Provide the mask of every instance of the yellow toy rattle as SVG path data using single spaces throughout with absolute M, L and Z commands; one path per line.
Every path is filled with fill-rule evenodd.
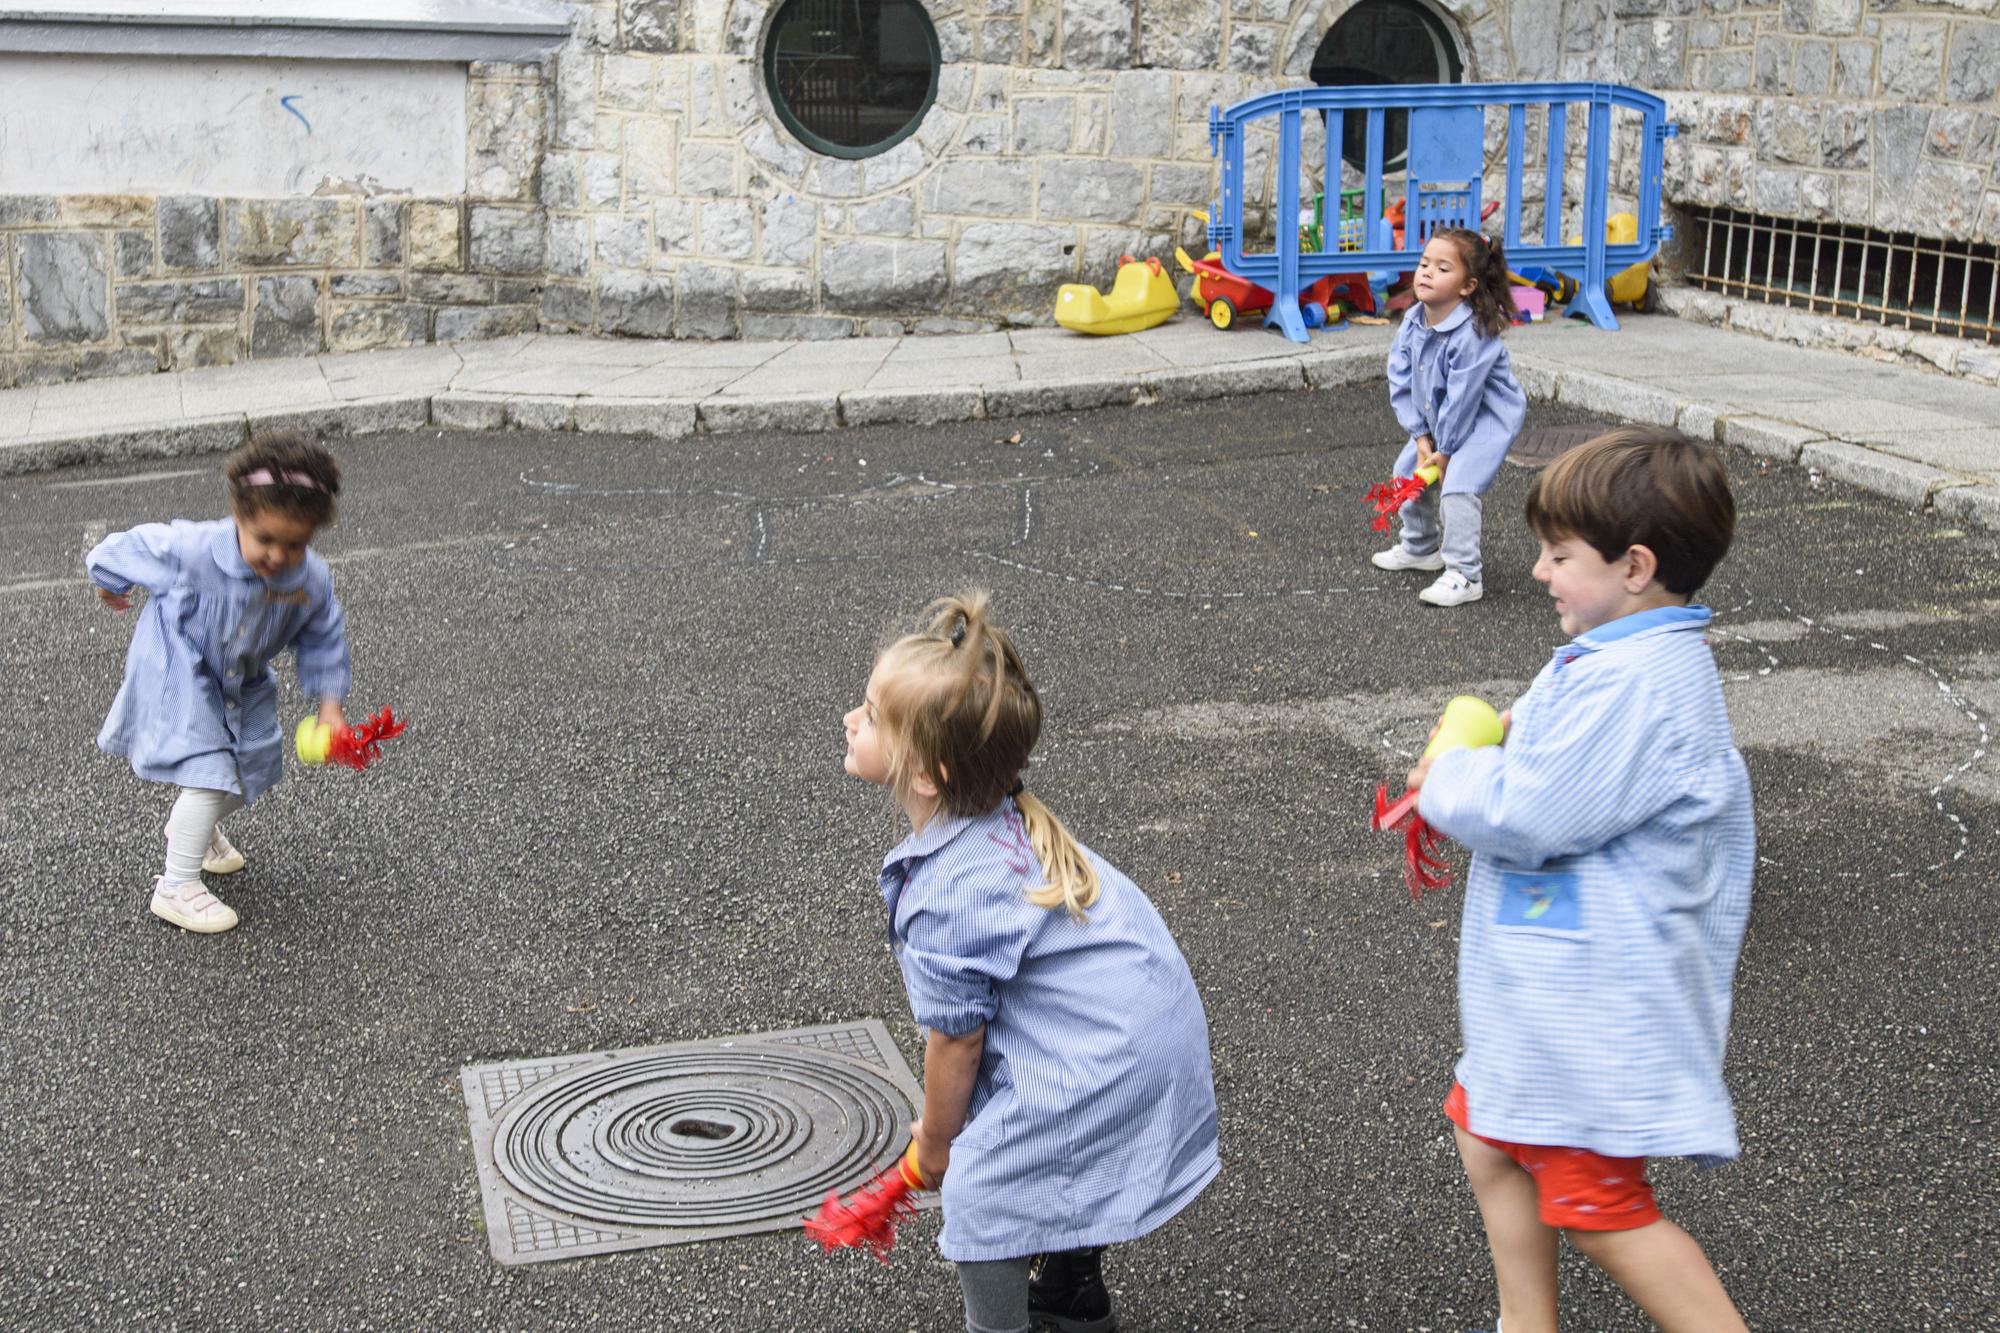
M 1419 898 L 1424 889 L 1439 889 L 1450 882 L 1450 872 L 1437 849 L 1442 837 L 1417 812 L 1418 791 L 1407 792 L 1392 804 L 1386 797 L 1386 783 L 1379 786 L 1370 826 L 1375 832 L 1400 827 L 1404 833 L 1406 853 L 1404 876 L 1413 898 Z M 1505 728 L 1497 711 L 1476 696 L 1457 696 L 1448 703 L 1421 757 L 1427 760 L 1454 749 L 1499 745 L 1505 738 Z
M 314 767 L 331 762 L 359 771 L 381 755 L 380 742 L 400 735 L 406 729 L 406 722 L 395 718 L 391 709 L 386 707 L 363 724 L 352 725 L 345 731 L 337 733 L 328 725 L 311 716 L 302 719 L 295 732 L 295 749 L 302 764 Z

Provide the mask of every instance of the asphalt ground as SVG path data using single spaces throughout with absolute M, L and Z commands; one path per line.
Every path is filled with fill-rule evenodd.
M 1108 1268 L 1126 1330 L 1458 1329 L 1489 1326 L 1496 1306 L 1479 1223 L 1439 1109 L 1455 1054 L 1456 888 L 1412 902 L 1398 880 L 1394 843 L 1363 828 L 1375 783 L 1400 775 L 1443 699 L 1469 689 L 1503 703 L 1536 672 L 1559 635 L 1518 516 L 1528 473 L 1510 467 L 1489 499 L 1487 600 L 1446 612 L 1415 601 L 1426 576 L 1379 574 L 1360 494 L 1392 461 L 1394 425 L 1377 386 L 1202 405 L 796 437 L 704 438 L 663 446 L 596 437 L 415 435 L 344 441 L 344 515 L 320 542 L 351 616 L 356 713 L 393 704 L 412 728 L 369 772 L 299 771 L 230 826 L 251 867 L 217 886 L 244 918 L 226 937 L 184 936 L 145 912 L 169 795 L 93 748 L 131 629 L 90 596 L 78 557 L 101 534 L 147 520 L 221 513 L 216 459 L 83 468 L 0 483 L 0 779 L 7 910 L 0 922 L 0 1115 L 12 1160 L 0 1179 L 0 1320 L 21 1329 L 956 1329 L 957 1287 L 922 1218 L 886 1268 L 782 1234 L 508 1269 L 489 1257 L 458 1075 L 461 1065 L 883 1016 L 914 1065 L 919 1045 L 884 938 L 873 870 L 902 831 L 889 803 L 842 774 L 840 715 L 857 697 L 877 646 L 939 592 L 988 586 L 1044 693 L 1049 719 L 1032 786 L 1155 898 L 1180 940 L 1209 1006 L 1225 1172 L 1175 1223 L 1114 1253 Z M 1991 538 L 1735 453 L 1740 541 L 1709 590 L 1732 711 L 1755 781 L 1763 856 L 1728 1062 L 1747 1155 L 1718 1173 L 1661 1165 L 1662 1204 L 1705 1245 L 1757 1329 L 1992 1328 L 1996 1299 L 1996 777 L 1985 721 L 2000 704 L 2000 557 Z M 1562 1271 L 1571 1329 L 1640 1329 L 1646 1322 L 1574 1255 Z

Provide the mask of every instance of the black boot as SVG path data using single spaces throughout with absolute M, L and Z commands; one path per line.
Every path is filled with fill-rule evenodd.
M 1028 1307 L 1031 1325 L 1039 1328 L 1052 1326 L 1061 1333 L 1113 1333 L 1118 1324 L 1101 1273 L 1103 1247 L 1038 1255 L 1030 1266 Z

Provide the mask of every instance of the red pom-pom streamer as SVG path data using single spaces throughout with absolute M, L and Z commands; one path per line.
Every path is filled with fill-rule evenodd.
M 1422 478 L 1413 476 L 1408 478 L 1392 478 L 1389 482 L 1373 484 L 1365 494 L 1364 501 L 1374 507 L 1376 515 L 1370 526 L 1377 531 L 1389 531 L 1390 517 L 1408 502 L 1422 493 L 1428 483 Z
M 909 1195 L 924 1185 L 905 1158 L 886 1170 L 844 1202 L 836 1192 L 830 1192 L 817 1214 L 804 1222 L 804 1230 L 827 1250 L 865 1246 L 885 1265 L 895 1241 L 897 1224 L 904 1218 L 915 1214 L 916 1207 Z
M 401 735 L 406 727 L 406 722 L 395 718 L 391 709 L 386 707 L 364 723 L 352 725 L 346 731 L 333 733 L 329 739 L 326 755 L 327 762 L 336 763 L 359 771 L 381 756 L 380 742 Z
M 1441 888 L 1450 883 L 1451 871 L 1439 852 L 1442 836 L 1420 816 L 1417 810 L 1417 792 L 1408 792 L 1393 803 L 1389 802 L 1385 785 L 1379 785 L 1370 825 L 1375 832 L 1398 828 L 1404 833 L 1405 845 L 1404 879 L 1413 899 L 1419 899 L 1424 890 Z

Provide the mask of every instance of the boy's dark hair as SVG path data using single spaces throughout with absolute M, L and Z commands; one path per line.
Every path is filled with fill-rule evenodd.
M 322 528 L 334 519 L 340 486 L 340 469 L 329 451 L 297 430 L 283 429 L 260 433 L 228 455 L 224 469 L 232 511 L 241 517 L 272 510 Z
M 1671 593 L 1688 596 L 1700 588 L 1732 543 L 1736 510 L 1724 466 L 1715 449 L 1698 443 L 1670 427 L 1630 426 L 1611 430 L 1561 455 L 1533 480 L 1526 502 L 1526 522 L 1546 542 L 1573 536 L 1591 545 L 1606 561 L 1617 561 L 1631 546 L 1644 545 L 1657 557 L 1659 582 Z
M 1486 337 L 1496 337 L 1510 326 L 1516 308 L 1512 297 L 1507 262 L 1500 242 L 1479 231 L 1454 227 L 1443 227 L 1434 231 L 1429 239 L 1444 238 L 1453 243 L 1469 276 L 1476 280 L 1476 287 L 1467 299 L 1473 310 L 1473 321 L 1479 332 Z

